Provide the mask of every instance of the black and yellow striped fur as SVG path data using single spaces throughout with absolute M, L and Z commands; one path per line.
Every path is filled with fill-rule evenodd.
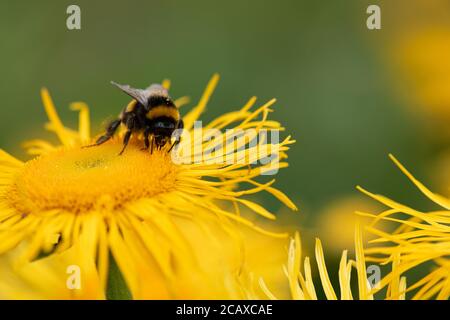
M 161 150 L 166 144 L 170 144 L 169 152 L 181 141 L 181 129 L 183 129 L 183 122 L 180 116 L 178 109 L 170 97 L 167 90 L 159 84 L 153 84 L 145 89 L 136 89 L 126 85 L 122 85 L 112 82 L 113 84 L 133 98 L 133 99 L 123 110 L 120 114 L 118 119 L 112 121 L 107 127 L 105 133 L 97 139 L 96 143 L 89 146 L 97 146 L 102 144 L 111 139 L 121 124 L 126 127 L 126 131 L 123 140 L 123 147 L 120 153 L 121 155 L 127 146 L 132 134 L 138 134 L 143 133 L 144 139 L 144 150 L 150 149 L 152 153 L 154 145 Z M 172 135 L 175 141 L 172 144 Z

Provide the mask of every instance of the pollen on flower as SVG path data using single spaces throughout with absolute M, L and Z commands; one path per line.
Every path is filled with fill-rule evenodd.
M 98 147 L 83 149 L 79 147 L 61 149 L 43 157 L 39 157 L 26 163 L 16 175 L 8 196 L 9 200 L 20 212 L 29 213 L 37 213 L 55 209 L 66 210 L 72 212 L 85 212 L 91 210 L 116 209 L 128 202 L 145 197 L 152 197 L 160 193 L 167 192 L 173 189 L 176 179 L 177 167 L 171 160 L 167 152 L 156 151 L 152 154 L 147 151 L 140 150 L 142 146 L 138 141 L 132 141 L 129 147 L 123 155 L 117 155 L 123 145 L 118 138 L 111 142 Z

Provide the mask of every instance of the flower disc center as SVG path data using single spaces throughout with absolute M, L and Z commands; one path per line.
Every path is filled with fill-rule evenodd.
M 62 149 L 37 158 L 26 163 L 23 169 L 17 174 L 9 196 L 13 205 L 23 213 L 29 213 L 55 209 L 61 209 L 73 212 L 83 212 L 91 210 L 115 209 L 130 201 L 153 196 L 173 190 L 175 184 L 178 167 L 172 163 L 170 155 L 165 151 L 154 151 L 152 155 L 147 151 L 140 150 L 142 144 L 131 142 L 121 157 L 118 154 L 122 146 L 119 140 L 96 147 L 82 149 L 78 147 L 71 149 Z

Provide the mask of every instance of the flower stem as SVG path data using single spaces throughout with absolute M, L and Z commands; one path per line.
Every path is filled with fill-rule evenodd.
M 110 252 L 110 261 L 107 286 L 106 295 L 107 300 L 131 300 L 132 296 L 122 275 L 112 254 Z

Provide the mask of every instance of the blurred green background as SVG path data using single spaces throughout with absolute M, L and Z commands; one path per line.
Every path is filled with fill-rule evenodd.
M 327 1 L 131 1 L 2 1 L 0 5 L 0 37 L 2 41 L 0 64 L 2 73 L 0 121 L 0 147 L 24 158 L 19 143 L 30 138 L 51 136 L 42 129 L 46 118 L 40 101 L 39 90 L 43 85 L 49 89 L 65 123 L 76 125 L 77 116 L 68 109 L 69 102 L 84 101 L 90 106 L 96 134 L 102 129 L 103 120 L 117 114 L 129 99 L 110 85 L 110 80 L 142 87 L 165 78 L 172 79 L 172 96 L 189 95 L 195 102 L 213 72 L 221 73 L 221 81 L 205 115 L 208 119 L 241 106 L 252 94 L 264 100 L 274 97 L 278 99 L 274 115 L 297 140 L 290 153 L 290 167 L 277 175 L 279 188 L 286 192 L 300 206 L 300 212 L 291 220 L 310 236 L 322 236 L 318 222 L 327 205 L 339 199 L 358 194 L 354 185 L 361 184 L 371 190 L 421 208 L 426 208 L 428 204 L 386 157 L 389 152 L 393 153 L 422 180 L 432 186 L 429 164 L 445 146 L 444 142 L 434 140 L 423 124 L 421 115 L 407 107 L 408 101 L 398 92 L 396 75 L 385 54 L 385 49 L 399 25 L 415 23 L 411 16 L 401 16 L 402 5 L 409 6 L 410 1 L 398 1 L 396 9 L 385 1 L 343 0 Z M 366 28 L 366 9 L 369 4 L 379 4 L 382 9 L 382 30 L 371 31 Z M 68 31 L 66 27 L 66 7 L 74 3 L 81 7 L 81 30 Z M 280 205 L 269 197 L 259 199 L 276 212 L 280 210 Z

